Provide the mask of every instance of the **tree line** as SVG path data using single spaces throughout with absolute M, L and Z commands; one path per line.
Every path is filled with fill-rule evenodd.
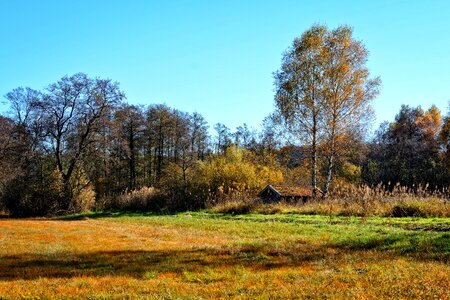
M 371 78 L 366 65 L 368 53 L 363 44 L 353 38 L 351 28 L 344 26 L 332 30 L 316 24 L 294 41 L 283 55 L 281 67 L 274 75 L 276 110 L 265 118 L 259 131 L 250 128 L 244 123 L 233 131 L 221 122 L 213 126 L 215 134 L 211 137 L 209 125 L 201 114 L 184 112 L 161 104 L 145 106 L 127 104 L 118 83 L 108 79 L 92 78 L 82 73 L 64 77 L 42 90 L 19 87 L 4 95 L 10 106 L 10 113 L 0 116 L 0 204 L 5 211 L 18 216 L 58 214 L 94 209 L 115 208 L 114 201 L 125 195 L 150 187 L 156 188 L 159 193 L 152 192 L 152 204 L 141 205 L 135 209 L 196 209 L 234 197 L 255 197 L 259 190 L 269 183 L 311 186 L 316 196 L 319 190 L 323 200 L 332 192 L 333 182 L 370 186 L 382 184 L 388 190 L 399 184 L 415 190 L 419 185 L 433 191 L 450 186 L 450 112 L 444 117 L 434 105 L 425 111 L 420 107 L 402 106 L 394 121 L 383 123 L 372 138 L 367 138 L 372 119 L 371 101 L 379 94 L 381 82 L 379 78 Z
M 226 150 L 233 145 L 248 149 L 259 148 L 259 135 L 245 124 L 238 126 L 235 133 L 221 123 L 214 125 L 217 135 L 214 140 L 210 135 L 209 127 L 203 116 L 197 112 L 188 113 L 160 104 L 150 105 L 146 107 L 124 103 L 125 97 L 118 84 L 108 79 L 91 78 L 81 72 L 72 76 L 66 76 L 41 91 L 25 88 L 17 88 L 5 95 L 10 105 L 10 114 L 0 117 L 0 143 L 1 193 L 3 206 L 15 214 L 43 214 L 81 210 L 102 198 L 112 197 L 147 186 L 159 186 L 169 178 L 168 172 L 177 166 L 184 177 L 201 161 L 209 160 L 214 156 L 225 155 Z

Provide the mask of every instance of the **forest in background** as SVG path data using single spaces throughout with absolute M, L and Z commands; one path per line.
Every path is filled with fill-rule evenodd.
M 183 210 L 203 208 L 210 202 L 220 202 L 227 198 L 254 197 L 266 184 L 310 185 L 311 150 L 306 146 L 295 145 L 289 137 L 283 134 L 282 126 L 270 117 L 266 118 L 260 131 L 250 129 L 244 124 L 232 131 L 223 124 L 215 124 L 215 136 L 210 136 L 209 125 L 199 113 L 190 114 L 164 105 L 135 106 L 123 102 L 123 93 L 117 84 L 109 80 L 91 79 L 83 73 L 61 79 L 44 91 L 19 88 L 7 94 L 13 114 L 0 117 L 0 169 L 2 173 L 0 187 L 2 207 L 15 215 L 44 215 L 104 208 L 167 209 Z M 391 190 L 397 185 L 414 190 L 421 187 L 431 192 L 446 189 L 450 184 L 450 115 L 443 116 L 435 106 L 425 109 L 403 105 L 393 122 L 384 122 L 376 132 L 374 138 L 368 141 L 363 136 L 352 141 L 336 162 L 335 183 L 374 186 L 382 184 L 384 189 Z M 125 195 L 139 192 L 152 197 L 151 203 L 131 204 L 130 208 L 118 200 Z M 318 160 L 319 187 L 323 184 L 326 162 L 319 153 Z
M 314 26 L 295 41 L 284 55 L 280 70 L 274 74 L 276 111 L 264 119 L 259 130 L 251 129 L 244 123 L 233 130 L 220 123 L 213 125 L 214 135 L 202 114 L 185 112 L 160 104 L 145 106 L 127 104 L 119 84 L 109 79 L 94 78 L 82 73 L 64 77 L 42 90 L 18 87 L 5 96 L 10 105 L 10 112 L 0 117 L 0 205 L 4 211 L 15 216 L 55 215 L 94 210 L 121 209 L 172 211 L 200 209 L 234 199 L 253 199 L 265 185 L 276 184 L 311 186 L 323 190 L 325 195 L 332 195 L 337 186 L 351 188 L 367 187 L 381 189 L 387 192 L 403 189 L 411 194 L 424 192 L 447 197 L 450 184 L 450 111 L 445 115 L 434 106 L 426 109 L 402 105 L 394 121 L 383 123 L 372 137 L 368 132 L 371 124 L 370 101 L 376 97 L 380 83 L 379 78 L 371 79 L 365 65 L 368 53 L 361 42 L 353 40 L 351 30 L 344 26 L 331 31 L 322 26 Z

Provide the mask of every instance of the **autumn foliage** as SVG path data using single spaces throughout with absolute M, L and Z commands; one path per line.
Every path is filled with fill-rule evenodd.
M 450 115 L 442 113 L 435 105 L 427 109 L 403 105 L 393 121 L 383 123 L 373 136 L 369 133 L 372 111 L 370 103 L 380 91 L 380 79 L 371 77 L 367 67 L 368 51 L 362 42 L 353 38 L 353 30 L 347 26 L 330 29 L 321 25 L 315 25 L 294 41 L 283 56 L 281 67 L 275 74 L 275 112 L 265 118 L 259 131 L 244 123 L 233 130 L 222 123 L 213 124 L 214 133 L 200 112 L 187 113 L 163 104 L 133 105 L 124 102 L 125 94 L 117 82 L 80 73 L 64 77 L 40 90 L 19 87 L 4 95 L 10 106 L 9 114 L 0 117 L 0 211 L 13 216 L 52 216 L 90 211 L 115 210 L 170 211 L 197 210 L 231 201 L 248 203 L 257 200 L 258 192 L 268 184 L 297 185 L 322 190 L 323 206 L 336 200 L 340 186 L 344 185 L 355 191 L 350 202 L 354 203 L 387 199 L 367 196 L 367 190 L 391 193 L 399 189 L 407 190 L 407 194 L 426 199 L 439 194 L 439 199 L 448 199 L 450 182 Z

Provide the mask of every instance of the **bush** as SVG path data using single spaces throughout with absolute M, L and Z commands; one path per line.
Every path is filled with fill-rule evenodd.
M 399 201 L 397 204 L 393 205 L 391 211 L 385 215 L 387 216 L 398 217 L 450 217 L 450 203 L 446 203 L 446 201 L 438 198 L 428 197 L 430 198 L 414 199 L 415 200 Z
M 77 169 L 75 174 L 72 178 L 71 183 L 71 194 L 70 213 L 77 213 L 91 211 L 95 206 L 96 198 L 96 194 L 93 186 L 88 180 L 86 175 L 82 169 Z
M 95 206 L 96 199 L 96 195 L 94 190 L 91 185 L 89 185 L 78 191 L 77 192 L 74 196 L 73 200 L 74 212 L 84 212 L 91 211 Z
M 209 204 L 214 204 L 232 200 L 250 197 L 254 197 L 265 185 L 279 183 L 284 179 L 281 171 L 275 167 L 260 164 L 251 157 L 248 152 L 237 147 L 228 147 L 223 155 L 219 155 L 212 157 L 210 161 L 201 162 L 197 165 L 197 169 L 195 175 L 195 187 L 205 187 L 199 190 L 208 192 L 204 196 Z
M 60 204 L 65 200 L 66 196 L 61 177 L 58 172 L 54 171 L 41 182 L 34 182 L 25 177 L 17 177 L 7 183 L 2 196 L 2 202 L 11 216 L 18 217 L 41 216 L 53 215 L 59 212 Z
M 80 175 L 75 177 L 68 183 L 64 183 L 61 173 L 57 169 L 42 175 L 41 180 L 32 180 L 24 176 L 19 176 L 9 181 L 4 190 L 0 201 L 11 216 L 18 217 L 45 216 L 59 215 L 70 213 L 77 213 L 91 210 L 95 205 L 95 193 L 92 187 L 84 176 Z
M 283 180 L 281 171 L 275 167 L 262 164 L 258 162 L 246 151 L 234 146 L 226 149 L 224 154 L 210 156 L 206 161 L 170 163 L 164 168 L 162 177 L 157 186 L 163 191 L 167 201 L 167 206 L 170 210 L 177 211 L 202 209 L 226 202 L 252 198 L 268 183 L 277 183 Z

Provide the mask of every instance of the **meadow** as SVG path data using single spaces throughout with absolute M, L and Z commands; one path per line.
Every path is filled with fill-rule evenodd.
M 378 298 L 401 299 L 450 299 L 450 218 L 413 218 L 359 217 L 304 215 L 296 213 L 231 215 L 204 211 L 164 215 L 128 213 L 86 214 L 54 219 L 43 218 L 23 219 L 0 218 L 0 299 L 70 299 L 75 298 L 98 299 L 199 299 L 222 298 L 253 299 L 371 299 Z

